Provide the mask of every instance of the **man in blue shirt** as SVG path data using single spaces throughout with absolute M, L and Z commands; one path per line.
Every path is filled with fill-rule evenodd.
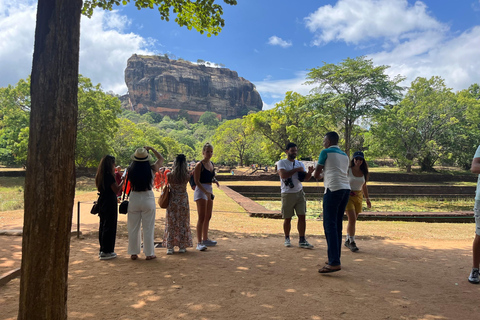
M 323 199 L 323 221 L 324 231 L 327 242 L 328 264 L 319 270 L 319 273 L 327 273 L 341 271 L 341 264 L 340 260 L 342 243 L 342 237 L 343 217 L 349 197 L 350 190 L 350 186 L 347 174 L 348 173 L 349 157 L 338 147 L 339 135 L 335 132 L 328 132 L 324 138 L 323 145 L 325 149 L 321 151 L 314 175 L 316 179 L 323 178 L 325 191 Z
M 477 149 L 471 164 L 471 172 L 474 173 L 479 174 L 477 181 L 476 195 L 475 198 L 474 213 L 476 228 L 475 236 L 473 244 L 473 266 L 470 274 L 468 278 L 468 281 L 473 284 L 479 284 L 480 282 L 479 270 L 480 260 L 480 145 Z

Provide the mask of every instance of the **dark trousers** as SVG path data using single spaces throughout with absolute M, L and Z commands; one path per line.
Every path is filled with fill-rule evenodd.
M 333 192 L 328 189 L 324 195 L 323 200 L 323 214 L 324 216 L 323 221 L 324 231 L 327 242 L 328 264 L 332 266 L 337 266 L 341 265 L 340 259 L 341 253 L 342 237 L 343 217 L 349 197 L 350 189 L 341 189 Z
M 117 220 L 118 218 L 116 210 L 116 203 L 115 206 L 115 211 L 106 212 L 98 214 L 100 217 L 99 234 L 100 252 L 109 253 L 114 252 L 116 236 L 117 226 Z

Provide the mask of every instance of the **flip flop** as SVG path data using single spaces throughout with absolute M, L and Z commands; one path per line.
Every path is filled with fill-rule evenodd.
M 318 271 L 320 273 L 327 273 L 336 272 L 341 270 L 341 268 L 339 265 L 338 267 L 336 266 L 334 267 L 327 264 Z
M 154 255 L 150 256 L 148 256 L 147 255 L 146 260 L 151 260 L 156 259 L 156 256 Z
M 136 260 L 138 257 L 138 255 L 134 254 L 135 255 L 131 255 L 131 260 Z

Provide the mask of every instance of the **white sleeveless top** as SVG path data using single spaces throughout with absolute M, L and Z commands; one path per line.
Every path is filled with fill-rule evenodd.
M 365 178 L 363 174 L 361 177 L 358 177 L 354 176 L 352 171 L 350 167 L 348 170 L 348 177 L 350 185 L 351 190 L 354 191 L 361 191 L 362 189 L 363 184 L 365 183 Z

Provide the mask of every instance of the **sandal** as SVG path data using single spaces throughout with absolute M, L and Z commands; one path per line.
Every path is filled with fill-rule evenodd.
M 147 255 L 146 260 L 151 260 L 156 259 L 156 255 L 151 255 L 153 256 L 148 256 Z
M 327 264 L 318 271 L 320 273 L 327 273 L 336 272 L 341 270 L 341 266 L 331 266 Z
M 136 260 L 138 257 L 138 255 L 134 254 L 135 255 L 131 255 L 131 260 Z

